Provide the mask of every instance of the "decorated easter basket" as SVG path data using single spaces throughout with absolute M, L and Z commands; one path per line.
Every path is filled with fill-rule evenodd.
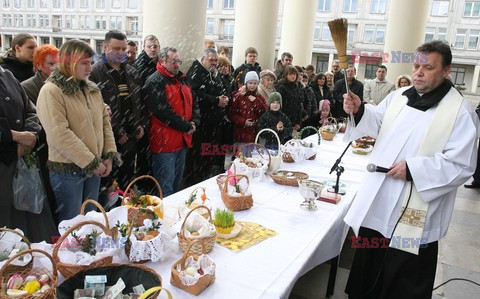
M 15 265 L 11 263 L 9 263 L 7 267 L 3 270 L 3 274 L 6 275 L 13 274 L 25 271 L 27 271 L 32 268 L 33 264 L 33 255 L 31 259 L 26 265 L 23 266 L 19 265 Z M 11 233 L 19 236 L 26 245 L 27 245 L 28 249 L 31 249 L 31 244 L 27 238 L 22 234 L 16 230 L 14 230 L 6 228 L 0 228 L 0 239 L 2 239 L 7 233 Z
M 250 182 L 248 176 L 240 174 L 229 174 L 226 178 L 222 185 L 221 192 L 221 197 L 226 207 L 234 211 L 246 210 L 253 206 L 253 198 L 251 193 L 247 192 Z M 244 194 L 240 192 L 238 195 L 233 195 L 228 192 L 228 186 L 232 180 L 238 182 L 242 179 L 246 179 L 247 183 L 247 189 L 244 190 Z
M 336 119 L 332 117 L 329 117 L 327 122 L 320 128 L 320 133 L 323 139 L 328 141 L 332 141 L 337 133 L 338 129 L 338 125 Z
M 272 155 L 272 150 L 267 150 L 271 153 L 270 158 L 271 156 L 269 167 L 268 169 L 272 172 L 276 171 L 280 169 L 282 158 L 281 148 L 281 144 L 280 139 L 278 135 L 274 130 L 267 128 L 266 128 L 259 131 L 256 136 L 255 143 L 258 143 L 259 137 L 261 133 L 265 132 L 269 132 L 273 133 L 277 140 L 278 144 L 278 149 L 275 154 L 276 155 Z
M 216 231 L 212 231 L 212 233 L 208 236 L 193 238 L 185 236 L 185 226 L 188 218 L 194 210 L 203 209 L 209 210 L 208 211 L 209 216 L 207 220 L 211 221 L 213 220 L 210 209 L 205 206 L 199 205 L 188 212 L 183 222 L 179 233 L 177 233 L 179 246 L 182 252 L 186 252 L 191 242 L 198 241 L 190 250 L 194 253 L 200 255 L 203 251 L 203 247 L 205 247 L 205 253 L 209 253 L 213 248 L 215 244 L 217 235 Z
M 320 135 L 319 134 L 318 129 L 312 126 L 306 126 L 297 134 L 297 138 L 300 138 L 298 139 L 291 139 L 287 141 L 283 148 L 284 148 L 283 155 L 282 153 L 282 158 L 283 162 L 288 163 L 294 163 L 295 161 L 293 157 L 292 156 L 293 153 L 291 153 L 286 149 L 291 148 L 289 149 L 295 148 L 299 151 L 305 151 L 314 147 L 314 145 L 308 142 L 301 140 L 301 138 L 304 132 L 308 129 L 314 130 L 317 134 L 316 134 L 318 138 L 318 145 L 320 145 L 321 141 Z M 307 158 L 309 160 L 315 160 L 316 156 L 316 153 Z

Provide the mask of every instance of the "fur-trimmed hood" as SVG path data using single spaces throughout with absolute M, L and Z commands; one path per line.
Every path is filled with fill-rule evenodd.
M 64 94 L 74 94 L 79 90 L 85 87 L 90 91 L 100 91 L 100 90 L 96 83 L 89 80 L 82 80 L 80 81 L 76 80 L 72 77 L 68 78 L 61 73 L 58 69 L 55 69 L 47 80 L 53 83 L 59 87 Z

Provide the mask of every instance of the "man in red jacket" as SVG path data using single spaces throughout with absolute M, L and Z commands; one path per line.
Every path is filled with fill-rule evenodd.
M 198 105 L 184 75 L 179 69 L 182 62 L 176 48 L 164 47 L 159 54 L 159 61 L 157 65 L 157 71 L 148 78 L 143 88 L 146 104 L 150 111 L 151 126 L 149 133 L 149 142 L 152 155 L 152 168 L 153 174 L 160 184 L 163 190 L 163 195 L 167 196 L 179 191 L 184 168 L 187 149 L 192 147 L 192 135 L 200 121 L 200 115 Z

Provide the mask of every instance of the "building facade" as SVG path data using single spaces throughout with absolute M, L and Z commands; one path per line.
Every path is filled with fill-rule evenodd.
M 136 41 L 141 47 L 143 2 L 141 0 L 0 0 L 0 53 L 10 47 L 11 40 L 16 33 L 27 32 L 37 37 L 39 44 L 51 43 L 58 47 L 68 39 L 79 38 L 88 42 L 96 51 L 100 52 L 105 33 L 109 30 L 116 29 L 124 31 L 130 39 Z M 382 64 L 381 60 L 372 57 L 378 56 L 393 60 L 394 53 L 383 53 L 388 19 L 388 10 L 392 0 L 317 0 L 312 53 L 312 62 L 318 73 L 327 71 L 336 53 L 327 22 L 336 18 L 347 18 L 349 23 L 348 28 L 348 45 L 347 50 L 351 62 L 357 67 L 357 77 L 361 80 L 374 78 L 377 65 Z M 480 0 L 429 0 L 429 13 L 425 30 L 425 41 L 436 39 L 446 40 L 452 47 L 453 54 L 452 79 L 456 85 L 464 87 L 466 93 L 480 93 L 480 41 Z M 205 37 L 215 39 L 217 44 L 233 47 L 235 20 L 235 7 L 240 0 L 207 0 L 205 27 Z M 277 52 L 280 45 L 280 38 L 282 30 L 282 19 L 285 0 L 280 0 L 277 27 Z M 258 30 L 255 28 L 245 28 L 245 30 Z M 388 80 L 394 81 L 395 77 Z

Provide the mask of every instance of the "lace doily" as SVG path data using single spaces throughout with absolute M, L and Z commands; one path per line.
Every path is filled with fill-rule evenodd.
M 191 286 L 196 284 L 200 278 L 206 275 L 215 275 L 215 264 L 209 256 L 203 254 L 199 256 L 196 262 L 192 256 L 188 257 L 185 262 L 185 269 L 192 267 L 196 268 L 197 270 L 200 268 L 203 270 L 204 274 L 202 275 L 197 272 L 194 273 L 194 275 L 190 275 L 181 270 L 181 263 L 177 264 L 176 269 L 179 273 L 179 278 L 183 285 L 187 286 Z
M 138 241 L 134 235 L 130 236 L 131 245 L 129 258 L 131 262 L 137 262 L 147 260 L 151 260 L 152 262 L 163 261 L 165 258 L 165 253 L 170 246 L 172 246 L 172 238 L 166 233 L 162 231 L 159 231 L 159 235 L 154 238 L 150 240 L 144 241 Z
M 293 140 L 290 140 L 282 146 L 282 152 L 290 154 L 292 158 L 295 162 L 299 162 L 305 160 L 306 160 L 316 154 L 315 145 L 312 144 L 308 142 L 296 140 L 291 139 Z M 303 145 L 299 143 L 303 143 L 305 145 Z

